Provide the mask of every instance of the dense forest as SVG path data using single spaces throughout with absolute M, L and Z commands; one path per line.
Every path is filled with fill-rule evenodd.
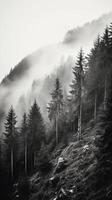
M 46 124 L 41 113 L 41 109 L 38 104 L 38 99 L 34 99 L 34 102 L 29 109 L 29 113 L 24 113 L 20 122 L 13 107 L 13 103 L 5 117 L 4 124 L 4 130 L 1 134 L 0 143 L 0 193 L 1 199 L 41 200 L 61 200 L 67 199 L 82 200 L 95 200 L 112 199 L 112 151 L 111 149 L 112 141 L 112 72 L 112 23 L 110 26 L 106 27 L 103 34 L 98 36 L 94 42 L 94 44 L 89 53 L 86 55 L 81 47 L 72 67 L 73 78 L 69 86 L 69 93 L 67 94 L 63 89 L 61 81 L 58 76 L 54 82 L 54 90 L 50 93 L 51 99 L 46 106 L 47 112 L 48 112 L 49 124 Z

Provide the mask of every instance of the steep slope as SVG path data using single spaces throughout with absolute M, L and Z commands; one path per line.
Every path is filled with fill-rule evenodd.
M 31 200 L 52 199 L 58 200 L 65 199 L 86 199 L 87 192 L 86 187 L 85 189 L 87 183 L 86 183 L 89 177 L 94 171 L 97 164 L 97 160 L 95 154 L 96 149 L 95 146 L 94 141 L 94 137 L 90 136 L 88 141 L 85 136 L 85 140 L 70 143 L 66 148 L 62 150 L 60 154 L 53 159 L 53 163 L 54 167 L 53 170 L 48 176 L 39 178 L 39 174 L 33 177 L 32 177 L 31 181 L 32 189 Z M 64 159 L 63 163 L 59 162 L 60 157 Z
M 33 177 L 30 178 L 30 187 L 31 185 L 30 194 L 30 200 L 48 200 L 46 199 L 53 200 L 92 200 L 112 200 L 112 151 L 111 147 L 112 143 L 112 135 L 111 137 L 112 129 L 112 114 L 111 116 L 112 108 L 112 104 L 109 104 L 107 110 L 105 111 L 102 109 L 99 113 L 96 123 L 92 129 L 89 123 L 88 129 L 85 130 L 83 134 L 83 139 L 80 141 L 74 141 L 65 148 L 58 148 L 52 155 L 53 170 L 45 176 L 37 172 Z

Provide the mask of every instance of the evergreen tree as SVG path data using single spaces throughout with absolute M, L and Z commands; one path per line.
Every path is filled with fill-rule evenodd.
M 55 85 L 55 87 L 52 93 L 51 94 L 52 99 L 47 108 L 48 110 L 48 116 L 51 121 L 52 119 L 54 124 L 55 124 L 56 140 L 56 144 L 58 144 L 59 140 L 59 125 L 58 127 L 59 123 L 59 120 L 60 114 L 62 110 L 63 102 L 63 97 L 61 85 L 59 79 L 60 78 L 56 78 Z
M 72 97 L 75 101 L 75 103 L 78 109 L 77 108 L 78 115 L 77 113 L 78 117 L 78 139 L 81 139 L 82 127 L 82 98 L 84 86 L 84 57 L 82 49 L 80 49 L 79 55 L 78 55 L 76 63 L 74 67 L 73 68 L 74 79 L 72 81 L 70 94 L 71 92 L 72 96 Z
M 109 27 L 109 37 L 110 49 L 112 53 L 112 22 Z
M 102 54 L 103 58 L 102 57 L 104 72 L 105 73 L 104 80 L 104 109 L 106 109 L 107 97 L 108 93 L 107 95 L 108 91 L 108 85 L 110 77 L 109 78 L 110 74 L 110 43 L 109 32 L 108 27 L 106 27 L 102 40 L 102 42 L 104 46 Z
M 32 160 L 31 163 L 31 168 L 34 169 L 36 161 L 36 157 L 37 153 L 39 150 L 43 142 L 45 142 L 45 129 L 44 124 L 41 113 L 40 114 L 40 109 L 37 104 L 35 99 L 35 102 L 34 103 L 31 107 L 28 118 L 28 142 L 30 158 Z
M 21 125 L 21 137 L 23 138 L 23 142 L 24 148 L 23 147 L 24 151 L 24 164 L 25 172 L 27 175 L 28 162 L 27 164 L 28 160 L 28 129 L 27 118 L 26 113 L 24 113 Z
M 98 101 L 98 93 L 99 89 L 100 81 L 99 77 L 100 75 L 98 68 L 99 61 L 100 57 L 100 37 L 99 34 L 95 42 L 94 41 L 94 45 L 90 52 L 90 53 L 87 58 L 88 62 L 88 70 L 85 76 L 86 88 L 87 93 L 86 98 L 86 105 L 89 109 L 90 111 L 90 115 L 92 118 L 92 114 L 94 116 L 94 120 L 96 120 L 97 113 Z
M 15 144 L 16 132 L 16 122 L 17 124 L 15 112 L 12 106 L 11 107 L 6 118 L 5 126 L 5 130 L 4 134 L 5 136 L 5 140 L 4 140 L 7 147 L 6 147 L 10 154 L 10 159 L 11 173 L 12 179 L 14 175 L 14 148 Z

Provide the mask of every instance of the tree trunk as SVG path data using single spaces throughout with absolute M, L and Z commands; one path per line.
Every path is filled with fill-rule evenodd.
M 78 133 L 77 139 L 79 140 L 80 136 L 80 118 L 78 116 L 78 129 L 77 133 Z
M 56 145 L 58 145 L 58 114 L 56 114 Z
M 79 112 L 78 125 L 78 140 L 82 139 L 81 138 L 82 132 L 82 100 L 80 100 L 80 105 Z
M 34 168 L 35 170 L 36 162 L 36 151 L 34 151 Z
M 13 147 L 11 147 L 11 176 L 13 179 L 14 173 L 14 157 L 13 152 L 14 154 L 13 149 Z
M 27 175 L 27 141 L 25 141 L 25 172 Z
M 97 92 L 95 90 L 95 94 L 94 105 L 94 120 L 96 120 L 97 110 Z
M 106 110 L 107 104 L 107 76 L 106 74 L 105 79 L 104 92 L 104 110 Z
M 80 140 L 82 135 L 82 75 L 81 78 L 80 82 L 79 95 L 79 111 L 78 124 L 78 140 Z

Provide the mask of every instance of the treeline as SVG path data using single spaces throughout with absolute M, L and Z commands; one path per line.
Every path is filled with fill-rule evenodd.
M 94 43 L 93 47 L 88 55 L 85 55 L 81 48 L 79 52 L 73 67 L 73 79 L 70 85 L 70 89 L 69 94 L 65 95 L 63 91 L 60 79 L 57 77 L 54 81 L 54 89 L 51 94 L 51 100 L 46 106 L 48 111 L 48 115 L 50 122 L 47 131 L 41 114 L 40 109 L 36 101 L 32 105 L 28 114 L 24 113 L 21 125 L 17 126 L 17 117 L 13 107 L 11 107 L 6 117 L 6 120 L 4 126 L 5 130 L 2 136 L 0 147 L 0 159 L 1 169 L 11 178 L 15 179 L 24 174 L 28 175 L 29 174 L 34 173 L 39 162 L 39 158 L 43 156 L 41 155 L 46 152 L 49 154 L 59 143 L 66 145 L 73 139 L 75 140 L 79 140 L 83 139 L 83 132 L 86 128 L 90 120 L 95 123 L 99 109 L 102 105 L 105 111 L 108 103 L 108 99 L 110 94 L 112 82 L 112 24 L 106 28 L 102 36 L 99 35 Z

